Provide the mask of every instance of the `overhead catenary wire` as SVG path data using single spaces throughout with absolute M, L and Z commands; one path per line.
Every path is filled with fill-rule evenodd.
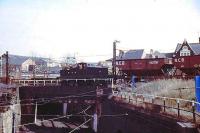
M 51 119 L 42 120 L 40 122 L 42 123 L 42 122 L 45 122 L 45 121 L 53 121 L 53 120 L 61 119 L 67 117 L 73 116 L 74 114 L 70 114 L 70 115 L 59 116 L 59 117 L 51 118 Z M 21 125 L 14 126 L 14 128 L 17 128 L 17 127 L 28 126 L 28 125 L 35 125 L 35 122 L 32 122 L 32 123 L 21 124 Z M 81 110 L 80 112 L 75 113 L 75 114 L 79 114 L 80 112 L 83 112 L 84 110 L 88 110 L 90 107 L 87 107 L 86 109 Z M 3 127 L 1 128 L 0 129 L 3 129 Z M 20 115 L 20 114 L 17 114 L 17 115 Z M 15 114 L 16 114 L 16 113 Z
M 56 98 L 70 98 L 71 97 L 71 98 L 74 98 L 74 97 L 79 97 L 79 96 L 87 96 L 87 95 L 84 95 L 84 94 L 89 94 L 89 93 L 96 92 L 96 90 L 92 90 L 87 92 L 83 92 L 83 93 L 76 94 L 75 95 L 73 94 L 73 95 L 63 96 L 63 97 L 53 97 L 53 98 L 45 98 L 45 97 L 42 97 L 42 98 L 30 98 L 30 99 L 23 99 L 23 100 L 19 100 L 21 102 L 21 101 L 28 101 L 28 100 L 31 100 L 31 101 L 42 100 L 44 101 L 44 100 L 51 100 L 51 99 L 56 99 Z M 108 88 L 104 88 L 103 90 L 109 89 Z M 105 94 L 105 95 L 109 95 L 109 94 Z M 110 93 L 110 94 L 112 94 Z M 88 96 L 89 96 L 89 95 Z
M 126 114 L 104 114 L 100 116 L 102 117 L 117 117 L 124 116 L 128 116 L 128 113 L 124 113 Z M 73 114 L 69 116 L 76 117 L 93 117 L 93 115 L 89 115 L 89 114 L 86 115 L 82 114 L 84 115 L 78 114 Z M 50 115 L 46 114 L 48 115 L 44 114 L 41 114 L 36 116 L 40 116 L 49 117 L 53 116 L 60 117 L 64 115 L 62 115 L 56 114 L 58 115 L 54 114 L 56 115 Z M 33 116 L 36 114 L 17 114 L 15 115 L 29 116 Z
M 91 118 L 89 119 L 74 129 L 69 132 L 70 133 L 72 133 L 80 128 L 87 123 L 93 119 Z
M 53 98 L 47 99 L 43 101 L 37 102 L 38 103 L 44 102 L 46 103 L 38 104 L 37 103 L 38 106 L 46 104 L 50 102 L 55 101 L 66 98 L 75 98 L 86 97 L 97 96 L 95 95 L 83 95 L 81 96 L 76 96 L 62 97 Z M 0 107 L 9 107 L 13 105 L 16 106 L 24 106 L 33 105 L 37 105 L 35 103 L 23 104 L 19 104 L 21 103 L 17 104 L 13 104 L 1 106 Z M 104 94 L 101 96 L 105 96 L 110 94 Z
M 71 95 L 70 95 L 62 97 L 52 97 L 55 98 L 65 98 L 70 97 L 77 96 L 90 93 L 95 92 L 96 92 L 96 90 L 92 90 L 92 91 L 81 93 L 74 95 L 75 94 Z M 41 98 L 31 98 L 27 99 L 19 100 L 21 102 L 22 101 L 26 101 L 31 100 L 32 101 L 39 100 L 50 99 L 52 98 L 47 98 L 43 97 Z
M 20 103 L 16 104 L 14 104 L 8 103 L 11 105 L 6 105 L 0 106 L 1 107 L 8 107 L 12 105 L 23 105 L 21 106 L 25 105 L 23 106 L 28 105 L 35 105 L 35 102 L 41 103 L 42 102 L 46 102 L 44 101 L 49 102 L 55 100 L 63 99 L 64 98 L 69 98 L 80 97 L 93 96 L 97 96 L 95 95 L 85 95 L 83 94 L 93 93 L 91 92 L 96 92 L 96 90 L 92 90 L 92 91 L 81 93 L 74 95 L 70 95 L 62 97 L 60 97 L 46 98 L 42 97 L 44 98 L 34 98 L 36 99 L 32 98 L 28 99 L 18 100 Z M 22 101 L 29 101 L 27 100 L 33 101 L 33 103 L 25 104 L 20 104 Z M 42 101 L 37 101 L 40 100 Z M 40 105 L 39 103 L 38 105 Z
M 54 101 L 66 98 L 75 98 L 86 97 L 97 96 L 96 94 L 90 95 L 85 95 L 83 94 L 93 93 L 91 92 L 96 92 L 96 90 L 92 90 L 92 91 L 82 93 L 74 95 L 72 95 L 61 97 L 45 98 L 40 98 L 32 99 L 34 98 L 29 99 L 19 100 L 17 101 L 23 101 L 27 100 L 25 101 L 29 100 L 34 101 L 33 103 L 29 103 L 21 104 L 21 103 L 6 105 L 0 106 L 1 107 L 9 107 L 13 105 L 18 106 L 22 106 L 35 105 L 35 102 L 37 102 L 39 106 L 42 105 L 43 105 L 52 101 Z M 106 94 L 102 94 L 102 96 L 106 96 L 111 94 L 113 93 L 110 93 Z M 43 101 L 37 101 L 35 100 L 40 100 L 40 99 Z M 105 90 L 104 88 L 103 90 Z

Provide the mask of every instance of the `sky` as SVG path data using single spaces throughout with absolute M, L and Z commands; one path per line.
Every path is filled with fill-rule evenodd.
M 174 52 L 177 43 L 182 43 L 185 38 L 189 42 L 197 42 L 200 35 L 200 0 L 0 0 L 0 55 L 6 51 L 7 51 L 11 54 L 48 57 L 53 58 L 62 58 L 71 55 L 76 55 L 80 61 L 95 61 L 104 60 L 112 56 L 112 44 L 114 40 L 118 40 L 121 42 L 117 44 L 117 49 L 151 49 L 158 50 L 162 52 Z

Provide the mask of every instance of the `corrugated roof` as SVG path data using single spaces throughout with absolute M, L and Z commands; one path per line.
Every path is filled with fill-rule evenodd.
M 137 50 L 130 50 L 126 52 L 122 55 L 120 56 L 122 57 L 117 57 L 117 59 L 121 59 L 125 60 L 130 59 L 141 59 L 143 55 L 144 51 L 144 49 L 139 49 Z

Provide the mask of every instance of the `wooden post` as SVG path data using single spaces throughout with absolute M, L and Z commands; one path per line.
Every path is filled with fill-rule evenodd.
M 127 98 L 125 93 L 124 92 L 125 98 L 126 101 L 126 97 Z
M 178 119 L 180 116 L 180 105 L 179 100 L 177 100 L 178 112 Z
M 152 97 L 152 105 L 154 102 L 154 97 Z
M 164 106 L 164 112 L 166 112 L 166 102 L 165 97 L 163 102 Z
M 13 111 L 13 115 L 12 113 L 13 116 L 12 121 L 12 133 L 15 133 L 15 113 Z
M 130 102 L 131 98 L 130 100 L 130 94 L 129 97 L 129 104 Z
M 6 84 L 10 83 L 9 82 L 9 66 L 8 57 L 9 59 L 8 55 L 8 51 L 6 51 L 6 56 L 5 54 L 6 58 Z
M 36 101 L 35 110 L 35 117 L 34 122 L 36 125 L 37 121 L 37 103 Z
M 137 93 L 136 95 L 136 105 L 137 103 Z
M 195 110 L 195 104 L 193 100 L 192 104 L 192 108 L 193 118 L 193 122 L 196 123 L 196 119 Z

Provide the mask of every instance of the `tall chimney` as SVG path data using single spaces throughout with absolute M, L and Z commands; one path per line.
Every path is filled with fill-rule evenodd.
M 200 36 L 199 38 L 199 44 L 200 42 Z

